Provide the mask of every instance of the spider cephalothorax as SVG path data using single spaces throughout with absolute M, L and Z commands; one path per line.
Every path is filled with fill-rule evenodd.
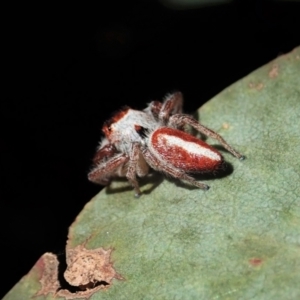
M 202 173 L 216 171 L 223 163 L 223 157 L 216 149 L 183 130 L 185 125 L 189 125 L 201 133 L 219 141 L 221 145 L 236 157 L 242 160 L 244 157 L 230 146 L 220 135 L 201 124 L 191 116 L 182 113 L 183 98 L 180 91 L 167 96 L 163 102 L 152 101 L 145 110 L 140 111 L 125 107 L 104 124 L 103 130 L 105 137 L 100 144 L 93 160 L 94 164 L 93 168 L 88 175 L 89 180 L 98 184 L 107 185 L 114 176 L 126 177 L 134 188 L 136 197 L 141 194 L 137 178 L 147 175 L 150 167 L 155 170 L 163 172 L 171 176 L 185 181 L 206 191 L 209 186 L 194 179 L 189 173 Z

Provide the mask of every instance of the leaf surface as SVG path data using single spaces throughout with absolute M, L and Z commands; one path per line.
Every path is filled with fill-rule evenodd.
M 111 259 L 113 266 L 123 279 L 114 279 L 110 287 L 96 292 L 90 299 L 271 299 L 300 299 L 300 124 L 300 47 L 290 53 L 280 57 L 250 74 L 220 93 L 199 110 L 201 122 L 221 134 L 230 144 L 247 157 L 245 161 L 239 161 L 220 147 L 225 159 L 232 167 L 233 171 L 226 176 L 203 179 L 212 188 L 205 192 L 157 175 L 141 180 L 142 190 L 146 193 L 136 200 L 133 192 L 126 181 L 114 181 L 111 186 L 98 194 L 88 203 L 70 228 L 67 249 L 82 245 L 90 249 L 100 248 L 113 249 Z M 24 299 L 29 299 L 40 289 L 38 264 L 6 295 L 5 300 L 19 299 L 18 295 L 22 294 Z M 208 138 L 207 143 L 217 146 L 217 142 Z M 46 299 L 55 299 L 50 293 Z

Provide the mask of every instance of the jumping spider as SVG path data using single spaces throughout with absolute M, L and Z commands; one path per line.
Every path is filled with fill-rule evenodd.
M 243 161 L 244 157 L 230 146 L 220 135 L 201 124 L 191 116 L 182 113 L 183 98 L 180 91 L 167 96 L 163 102 L 153 101 L 142 111 L 134 110 L 126 106 L 109 120 L 105 122 L 102 130 L 105 135 L 98 148 L 93 160 L 94 166 L 87 176 L 90 181 L 106 186 L 114 176 L 126 177 L 134 189 L 136 198 L 141 194 L 137 178 L 149 174 L 149 166 L 153 169 L 187 182 L 206 191 L 209 186 L 194 179 L 188 173 L 202 173 L 216 171 L 223 163 L 223 157 L 216 149 L 183 130 L 184 126 L 188 125 L 205 135 L 218 140 L 221 145 L 239 159 Z

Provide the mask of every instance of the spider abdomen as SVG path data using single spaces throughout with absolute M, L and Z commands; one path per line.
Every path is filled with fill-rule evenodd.
M 188 172 L 212 172 L 217 169 L 223 162 L 223 157 L 218 151 L 203 141 L 183 131 L 168 127 L 163 127 L 154 131 L 149 138 L 149 145 L 154 154 L 161 160 L 173 165 L 175 167 Z

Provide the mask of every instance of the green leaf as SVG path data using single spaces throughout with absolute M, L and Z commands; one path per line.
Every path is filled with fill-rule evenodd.
M 90 299 L 275 299 L 300 299 L 300 123 L 300 47 L 288 54 L 280 57 L 252 73 L 223 91 L 199 110 L 202 123 L 220 133 L 230 144 L 247 157 L 245 161 L 238 160 L 221 148 L 226 161 L 232 165 L 233 172 L 226 176 L 202 180 L 211 186 L 210 191 L 203 191 L 157 175 L 142 180 L 142 190 L 146 193 L 139 199 L 134 199 L 134 193 L 126 181 L 114 181 L 111 186 L 101 192 L 87 204 L 70 228 L 67 250 L 83 244 L 87 249 L 113 249 L 110 260 L 114 268 L 123 278 L 113 279 L 111 285 L 93 294 Z M 38 264 L 6 295 L 5 300 L 18 299 L 18 295 L 23 295 L 22 299 L 29 299 L 42 288 L 38 282 L 42 271 Z M 207 143 L 217 145 L 216 141 L 208 139 Z M 50 293 L 46 299 L 55 299 Z

